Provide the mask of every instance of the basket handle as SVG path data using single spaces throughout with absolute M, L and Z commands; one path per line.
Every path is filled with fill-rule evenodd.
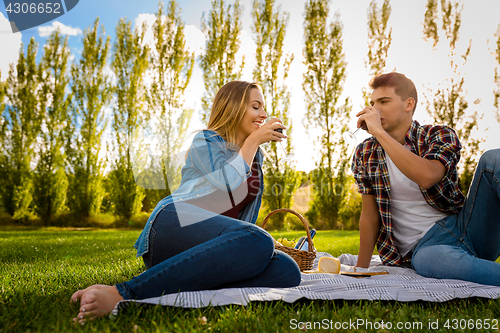
M 279 208 L 269 213 L 265 218 L 263 222 L 261 227 L 264 229 L 267 222 L 271 216 L 279 212 L 286 212 L 291 213 L 295 215 L 300 219 L 304 226 L 306 231 L 309 246 L 308 247 L 308 252 L 314 252 L 314 245 L 311 237 L 308 223 L 303 216 L 299 213 L 291 209 L 285 208 Z

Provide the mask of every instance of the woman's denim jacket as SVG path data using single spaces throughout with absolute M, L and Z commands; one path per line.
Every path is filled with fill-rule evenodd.
M 183 202 L 191 199 L 200 198 L 209 194 L 218 189 L 231 192 L 246 180 L 251 174 L 251 169 L 242 157 L 237 151 L 227 147 L 227 142 L 214 131 L 206 130 L 196 133 L 186 159 L 186 163 L 181 172 L 182 179 L 179 188 L 169 196 L 159 201 L 149 218 L 142 232 L 134 246 L 137 250 L 137 257 L 141 256 L 149 251 L 149 236 L 152 224 L 160 212 L 169 204 Z M 263 193 L 263 177 L 261 168 L 263 157 L 259 147 L 255 157 L 259 163 L 259 171 L 260 187 L 257 197 L 240 212 L 239 219 L 251 223 L 256 223 Z

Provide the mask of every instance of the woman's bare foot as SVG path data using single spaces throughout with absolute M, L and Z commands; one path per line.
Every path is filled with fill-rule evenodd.
M 71 298 L 70 302 L 73 303 L 77 303 L 81 298 L 85 292 L 91 289 L 104 289 L 110 287 L 107 285 L 96 284 L 86 288 L 87 289 L 79 290 L 72 295 Z
M 118 302 L 123 300 L 123 298 L 119 293 L 115 286 L 97 285 L 100 287 L 89 288 L 85 289 L 81 298 L 81 303 L 80 310 L 77 317 L 72 320 L 83 324 L 87 318 L 91 320 L 111 313 Z

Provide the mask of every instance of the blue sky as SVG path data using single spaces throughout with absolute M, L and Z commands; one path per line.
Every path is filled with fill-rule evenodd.
M 114 39 L 114 32 L 117 24 L 120 18 L 126 18 L 134 23 L 135 18 L 141 13 L 155 14 L 158 10 L 159 1 L 153 0 L 80 0 L 78 4 L 69 12 L 42 26 L 49 26 L 56 21 L 73 28 L 78 28 L 83 31 L 93 25 L 98 16 L 100 20 L 100 25 L 103 25 L 107 34 Z M 182 10 L 182 18 L 187 25 L 191 25 L 200 26 L 201 12 L 203 11 L 208 12 L 211 7 L 210 1 L 202 0 L 182 0 L 178 2 Z M 22 31 L 22 41 L 26 47 L 32 37 L 35 37 L 39 45 L 43 45 L 48 37 L 41 37 L 39 33 L 39 27 L 35 27 Z M 72 49 L 81 49 L 82 45 L 82 34 L 75 36 L 69 36 L 69 42 Z M 6 7 L 0 3 L 0 12 L 7 18 Z M 168 2 L 164 2 L 166 8 Z

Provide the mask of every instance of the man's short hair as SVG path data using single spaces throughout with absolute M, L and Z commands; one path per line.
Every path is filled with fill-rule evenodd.
M 415 100 L 415 104 L 413 110 L 412 110 L 414 114 L 418 100 L 416 87 L 415 87 L 414 83 L 403 74 L 395 72 L 389 72 L 391 73 L 380 74 L 376 76 L 370 81 L 369 86 L 374 90 L 380 87 L 395 87 L 395 93 L 400 96 L 403 101 L 411 97 Z

